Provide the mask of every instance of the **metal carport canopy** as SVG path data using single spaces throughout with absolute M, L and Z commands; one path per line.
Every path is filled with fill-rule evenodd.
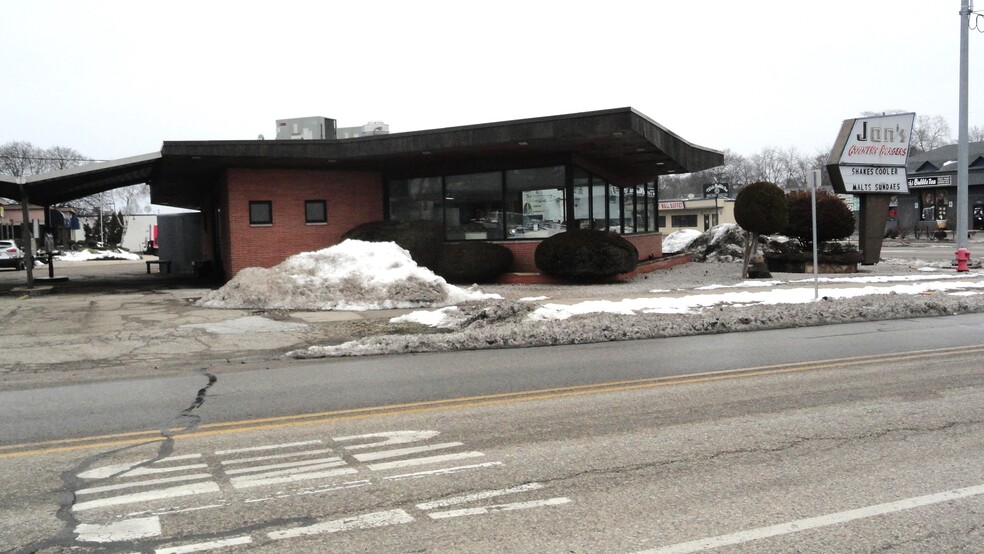
M 24 177 L 24 186 L 30 203 L 47 206 L 73 200 L 94 194 L 126 186 L 147 183 L 160 164 L 162 154 L 158 152 L 105 162 L 93 163 L 57 171 Z M 23 200 L 17 178 L 8 176 L 0 176 L 0 197 Z

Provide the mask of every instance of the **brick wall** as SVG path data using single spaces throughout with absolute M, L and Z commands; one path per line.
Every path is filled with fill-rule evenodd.
M 660 233 L 648 233 L 650 234 L 629 235 L 624 237 L 630 242 L 635 245 L 639 253 L 639 261 L 642 262 L 648 259 L 658 258 L 662 257 L 662 245 L 663 235 Z
M 225 276 L 231 278 L 244 267 L 272 267 L 294 254 L 322 249 L 338 243 L 344 233 L 359 224 L 383 219 L 383 191 L 381 175 L 373 172 L 253 169 L 228 169 L 223 189 L 225 232 L 223 236 Z M 258 226 L 249 224 L 249 201 L 272 201 L 272 225 Z M 327 224 L 305 224 L 305 200 L 327 200 Z

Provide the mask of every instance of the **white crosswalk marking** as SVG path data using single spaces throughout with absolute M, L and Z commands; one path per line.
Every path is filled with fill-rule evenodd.
M 416 520 L 404 510 L 398 509 L 389 511 L 371 513 L 353 517 L 325 522 L 303 527 L 268 533 L 267 535 L 270 539 L 277 540 L 293 538 L 308 535 L 324 534 L 357 529 L 363 529 L 410 523 Z
M 219 492 L 219 485 L 213 482 L 203 482 L 177 487 L 159 489 L 138 493 L 76 503 L 72 508 L 76 512 L 105 507 L 140 502 L 208 493 Z
M 467 452 L 427 457 L 372 464 L 368 465 L 369 469 L 376 471 L 381 471 L 390 469 L 432 464 L 484 456 L 484 453 L 475 451 Z
M 361 454 L 355 454 L 354 458 L 361 462 L 365 462 L 397 457 L 424 452 L 446 449 L 464 445 L 459 442 L 451 442 L 432 445 L 413 447 L 398 449 L 373 452 Z
M 570 502 L 570 499 L 564 497 L 552 498 L 552 499 L 513 503 L 474 508 L 454 510 L 442 512 L 434 512 L 427 514 L 433 519 L 443 519 L 473 515 L 478 515 L 499 512 L 530 509 L 540 507 L 560 505 Z
M 428 510 L 462 504 L 500 496 L 543 489 L 544 485 L 537 483 L 530 483 L 506 489 L 484 491 L 476 493 L 429 502 L 417 504 L 416 507 L 422 510 Z

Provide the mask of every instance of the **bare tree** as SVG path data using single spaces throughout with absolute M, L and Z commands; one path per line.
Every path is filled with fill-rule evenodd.
M 984 142 L 984 126 L 973 126 L 968 129 L 968 142 Z
M 945 119 L 941 116 L 917 115 L 914 121 L 910 141 L 910 153 L 926 152 L 954 142 L 951 136 L 951 131 Z
M 20 177 L 43 173 L 46 169 L 46 161 L 44 150 L 26 141 L 13 141 L 0 145 L 0 173 L 16 177 Z

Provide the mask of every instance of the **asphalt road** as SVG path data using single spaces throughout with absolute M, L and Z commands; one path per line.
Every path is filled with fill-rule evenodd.
M 227 551 L 516 552 L 687 552 L 719 546 L 722 552 L 831 551 L 980 551 L 984 546 L 979 514 L 984 510 L 984 369 L 982 315 L 728 335 L 484 353 L 441 354 L 313 363 L 281 372 L 220 374 L 202 396 L 205 379 L 157 387 L 161 399 L 133 412 L 125 388 L 110 394 L 118 422 L 91 431 L 102 436 L 73 441 L 74 421 L 51 422 L 41 444 L 11 446 L 15 420 L 36 417 L 22 405 L 14 418 L 6 408 L 0 434 L 8 445 L 0 449 L 0 550 L 155 552 Z M 154 430 L 177 418 L 188 428 L 169 439 Z M 310 413 L 302 384 L 320 374 L 307 396 L 322 398 Z M 35 397 L 35 415 L 58 403 L 51 397 Z M 65 386 L 59 397 L 67 402 L 83 388 Z M 54 417 L 85 418 L 82 408 Z M 159 380 L 133 384 L 153 388 Z
M 189 426 L 199 421 L 218 422 L 344 410 L 573 386 L 809 361 L 834 357 L 878 355 L 891 359 L 896 352 L 983 344 L 984 313 L 951 317 L 868 322 L 834 326 L 527 349 L 472 351 L 282 363 L 269 369 L 148 379 L 136 379 L 0 392 L 0 445 Z M 209 387 L 193 418 L 181 414 Z

